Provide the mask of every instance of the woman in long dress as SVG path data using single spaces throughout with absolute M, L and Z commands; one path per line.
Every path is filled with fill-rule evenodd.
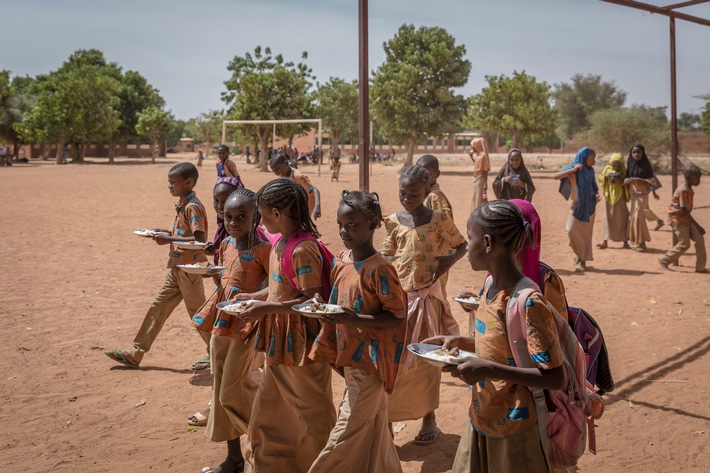
M 583 147 L 577 153 L 573 164 L 566 167 L 553 177 L 561 181 L 560 192 L 570 203 L 570 212 L 566 227 L 569 238 L 569 244 L 575 254 L 576 271 L 581 272 L 585 271 L 587 261 L 593 260 L 592 245 L 593 228 L 596 206 L 600 198 L 593 168 L 596 156 L 595 151 L 588 147 Z
M 615 152 L 599 175 L 599 184 L 601 185 L 606 203 L 606 213 L 603 221 L 602 236 L 602 242 L 597 244 L 597 248 L 604 249 L 608 248 L 608 241 L 623 242 L 625 248 L 629 248 L 628 241 L 628 229 L 629 211 L 627 206 L 628 196 L 628 191 L 624 183 L 626 176 L 626 168 L 624 164 L 622 155 Z
M 519 199 L 531 202 L 535 189 L 530 173 L 526 167 L 520 150 L 516 148 L 511 148 L 508 153 L 508 158 L 505 164 L 501 168 L 496 178 L 493 183 L 493 189 L 497 199 Z
M 627 161 L 627 177 L 624 182 L 628 187 L 630 198 L 630 217 L 628 223 L 628 234 L 630 243 L 636 246 L 635 251 L 646 252 L 646 242 L 651 240 L 650 234 L 647 224 L 645 211 L 648 207 L 648 196 L 652 192 L 655 198 L 660 199 L 655 190 L 661 185 L 655 177 L 652 166 L 643 146 L 638 143 L 631 148 Z

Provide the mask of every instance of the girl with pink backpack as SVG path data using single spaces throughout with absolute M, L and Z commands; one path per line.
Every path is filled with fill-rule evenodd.
M 444 371 L 470 385 L 469 416 L 454 462 L 453 472 L 550 472 L 537 424 L 538 411 L 530 388 L 558 390 L 564 387 L 566 380 L 563 355 L 552 309 L 538 289 L 531 292 L 524 301 L 524 321 L 527 331 L 526 347 L 532 367 L 520 367 L 515 361 L 516 357 L 511 347 L 506 319 L 508 304 L 518 283 L 526 280 L 516 264 L 517 255 L 526 240 L 534 244 L 533 228 L 514 204 L 503 200 L 497 200 L 483 205 L 470 216 L 467 226 L 469 242 L 467 254 L 472 270 L 490 272 L 489 289 L 483 293 L 473 326 L 473 337 L 452 336 L 431 338 L 424 342 L 465 349 L 477 355 L 459 364 L 445 367 Z

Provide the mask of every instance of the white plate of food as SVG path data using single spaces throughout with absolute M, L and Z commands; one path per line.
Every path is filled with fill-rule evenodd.
M 449 365 L 455 365 L 461 363 L 466 357 L 478 356 L 470 352 L 453 347 L 445 348 L 439 345 L 420 343 L 412 343 L 407 346 L 409 351 L 425 361 L 435 366 L 442 368 Z
M 228 300 L 217 304 L 217 308 L 222 311 L 231 315 L 238 315 L 247 309 L 248 306 L 254 302 L 258 302 L 255 300 L 246 300 L 234 302 L 233 300 Z
M 193 250 L 191 251 L 200 250 L 204 250 L 209 244 L 205 242 L 191 241 L 186 241 L 184 242 L 173 242 L 172 244 L 177 248 L 184 250 Z
M 200 263 L 176 265 L 180 268 L 185 272 L 189 274 L 205 275 L 206 274 L 218 274 L 218 272 L 227 269 L 223 266 L 213 265 L 207 262 L 202 262 Z
M 133 230 L 132 233 L 142 237 L 151 238 L 155 236 L 160 235 L 169 236 L 169 232 L 164 232 L 146 229 L 141 229 L 143 230 Z
M 343 314 L 344 312 L 342 307 L 338 305 L 321 303 L 311 301 L 304 303 L 292 306 L 292 309 L 308 317 L 319 317 L 322 315 Z
M 477 297 L 473 296 L 467 297 L 463 297 L 459 296 L 457 297 L 453 297 L 453 300 L 459 303 L 465 309 L 470 310 L 474 310 L 478 309 L 481 300 Z

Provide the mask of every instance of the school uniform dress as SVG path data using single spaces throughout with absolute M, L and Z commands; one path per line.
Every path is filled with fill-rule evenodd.
M 239 174 L 236 168 L 236 164 L 227 158 L 224 162 L 219 161 L 216 165 L 217 169 L 218 178 L 229 177 L 233 177 L 240 178 Z
M 315 196 L 313 192 L 314 188 L 310 181 L 307 175 L 301 173 L 295 169 L 291 169 L 291 173 L 288 177 L 296 182 L 306 191 L 308 199 L 308 205 L 309 213 L 312 212 L 315 206 Z
M 540 473 L 549 471 L 539 439 L 536 410 L 531 391 L 526 387 L 507 381 L 491 379 L 484 379 L 472 386 L 469 392 L 469 418 L 459 444 L 452 471 L 456 473 Z M 505 365 L 516 366 L 510 347 L 505 319 L 505 313 L 510 294 L 509 290 L 500 292 L 487 301 L 488 294 L 483 296 L 470 331 L 475 341 L 475 352 L 481 358 Z M 542 369 L 551 369 L 561 366 L 563 362 L 552 313 L 543 303 L 539 292 L 533 292 L 525 303 L 528 349 L 532 356 L 534 365 Z
M 248 442 L 245 457 L 248 471 L 259 473 L 307 472 L 327 442 L 336 420 L 331 383 L 331 368 L 327 362 L 310 360 L 308 356 L 322 325 L 317 319 L 288 314 L 267 314 L 255 327 L 254 348 L 265 353 L 266 362 L 252 410 L 248 431 Z M 296 246 L 293 252 L 292 261 L 300 291 L 321 287 L 321 270 L 323 263 L 317 244 L 312 241 L 303 241 Z M 291 285 L 283 271 L 281 263 L 282 250 L 273 247 L 269 261 L 269 285 L 267 301 L 287 301 L 301 297 L 302 293 Z
M 311 359 L 326 361 L 344 376 L 347 388 L 340 406 L 338 419 L 327 444 L 313 464 L 308 473 L 330 472 L 375 473 L 401 472 L 400 461 L 388 427 L 387 408 L 387 394 L 393 390 L 401 357 L 404 350 L 405 326 L 403 322 L 399 327 L 384 329 L 325 323 L 311 351 Z M 387 311 L 399 318 L 405 318 L 407 310 L 406 295 L 400 284 L 395 268 L 379 253 L 359 262 L 352 261 L 351 251 L 345 251 L 335 259 L 331 275 L 333 286 L 330 297 L 330 303 L 348 307 L 361 314 L 376 314 Z
M 706 268 L 707 257 L 705 247 L 704 237 L 700 232 L 697 226 L 693 224 L 688 216 L 684 215 L 683 210 L 692 211 L 693 205 L 694 191 L 685 182 L 677 188 L 672 197 L 671 203 L 669 208 L 668 221 L 670 223 L 677 238 L 678 243 L 661 258 L 661 262 L 666 265 L 674 263 L 690 248 L 691 239 L 695 243 L 696 253 L 696 263 L 695 267 L 696 271 L 702 271 Z
M 431 188 L 424 203 L 425 206 L 433 210 L 447 212 L 453 221 L 453 211 L 450 202 L 441 189 L 438 183 L 435 183 Z M 447 296 L 446 288 L 449 274 L 448 271 L 441 275 L 439 279 L 441 286 L 442 295 L 446 300 Z
M 127 351 L 128 355 L 139 363 L 146 352 L 150 350 L 151 346 L 167 319 L 180 302 L 184 300 L 188 314 L 193 314 L 205 303 L 203 280 L 200 275 L 187 274 L 176 266 L 182 264 L 191 264 L 208 261 L 203 251 L 186 250 L 182 253 L 177 253 L 171 242 L 166 276 L 158 294 L 153 301 L 135 338 L 132 347 Z M 191 237 L 197 232 L 208 233 L 207 218 L 205 208 L 193 191 L 176 204 L 176 215 L 172 230 L 172 236 Z M 210 333 L 201 333 L 203 340 L 209 345 Z
M 246 293 L 256 292 L 264 282 L 268 274 L 269 255 L 271 247 L 269 242 L 260 242 L 245 250 L 236 249 L 234 238 L 229 237 L 222 241 L 220 249 L 220 264 L 227 268 L 223 270 L 220 284 L 209 298 L 193 317 L 193 324 L 198 331 L 212 333 L 210 354 L 212 372 L 214 376 L 213 391 L 213 402 L 205 434 L 211 441 L 224 441 L 233 440 L 246 433 L 257 388 L 258 369 L 263 365 L 263 355 L 259 353 L 245 340 L 252 331 L 254 325 L 237 316 L 228 314 L 217 309 L 217 304 L 226 300 L 234 298 L 239 292 Z
M 387 256 L 397 256 L 394 264 L 403 289 L 407 292 L 408 304 L 405 345 L 419 342 L 428 337 L 440 335 L 459 335 L 459 328 L 453 316 L 448 302 L 442 295 L 440 281 L 432 281 L 438 262 L 435 258 L 464 243 L 465 239 L 458 230 L 450 216 L 445 213 L 434 211 L 429 223 L 413 228 L 400 223 L 395 213 L 385 219 L 385 239 L 380 252 Z M 388 402 L 388 415 L 390 422 L 418 419 L 435 410 L 439 404 L 440 369 L 425 362 L 419 362 L 406 349 L 401 359 L 395 386 Z

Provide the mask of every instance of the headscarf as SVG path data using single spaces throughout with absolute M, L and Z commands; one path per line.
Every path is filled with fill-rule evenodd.
M 224 220 L 217 215 L 217 229 L 215 233 L 213 241 L 214 249 L 214 260 L 215 264 L 219 264 L 219 260 L 220 254 L 219 254 L 221 243 L 229 235 L 224 225 Z M 239 177 L 233 177 L 222 177 L 218 178 L 213 189 L 222 184 L 226 184 L 234 187 L 234 190 L 245 187 Z
M 535 239 L 535 246 L 533 247 L 526 241 L 518 254 L 518 258 L 522 266 L 522 273 L 542 287 L 542 282 L 540 279 L 540 270 L 539 266 L 540 260 L 541 238 L 541 222 L 538 214 L 535 208 L 529 201 L 520 199 L 511 199 L 510 202 L 517 206 L 523 215 L 525 221 L 532 225 Z
M 497 198 L 502 199 L 520 198 L 531 202 L 533 194 L 536 190 L 529 172 L 526 167 L 520 150 L 516 148 L 512 148 L 508 153 L 508 158 L 506 162 L 501 168 L 496 179 L 493 181 L 493 189 Z M 526 184 L 527 189 L 521 189 L 503 182 L 503 178 L 514 174 L 519 175 L 519 179 Z M 510 163 L 510 157 L 515 152 L 520 153 L 521 159 L 521 163 L 518 169 L 514 169 Z
M 599 176 L 599 182 L 602 186 L 604 197 L 607 203 L 613 206 L 620 201 L 622 197 L 626 200 L 628 200 L 628 188 L 622 184 L 612 183 L 610 178 L 607 178 L 607 174 L 612 174 L 617 172 L 612 165 L 615 162 L 619 162 L 621 167 L 619 171 L 620 177 L 623 180 L 626 176 L 626 168 L 621 153 L 614 153 L 611 157 L 606 166 L 604 167 Z
M 651 179 L 655 175 L 649 159 L 646 154 L 645 149 L 642 144 L 636 144 L 630 149 L 627 161 L 627 177 L 634 178 Z M 633 159 L 632 152 L 635 147 L 642 151 L 642 158 L 638 162 Z
M 472 148 L 476 156 L 474 160 L 474 172 L 478 173 L 484 171 L 490 171 L 490 160 L 485 141 L 485 139 L 481 137 L 473 139 L 470 143 Z
M 589 222 L 590 217 L 594 214 L 596 207 L 596 195 L 598 192 L 598 188 L 594 174 L 594 169 L 586 164 L 587 159 L 592 151 L 590 147 L 583 147 L 577 153 L 573 164 L 566 166 L 563 171 L 570 170 L 580 163 L 582 167 L 576 174 L 577 199 L 574 206 L 573 215 L 576 219 L 585 222 Z M 565 198 L 569 199 L 571 191 L 571 184 L 569 178 L 566 177 L 561 180 L 559 191 Z

